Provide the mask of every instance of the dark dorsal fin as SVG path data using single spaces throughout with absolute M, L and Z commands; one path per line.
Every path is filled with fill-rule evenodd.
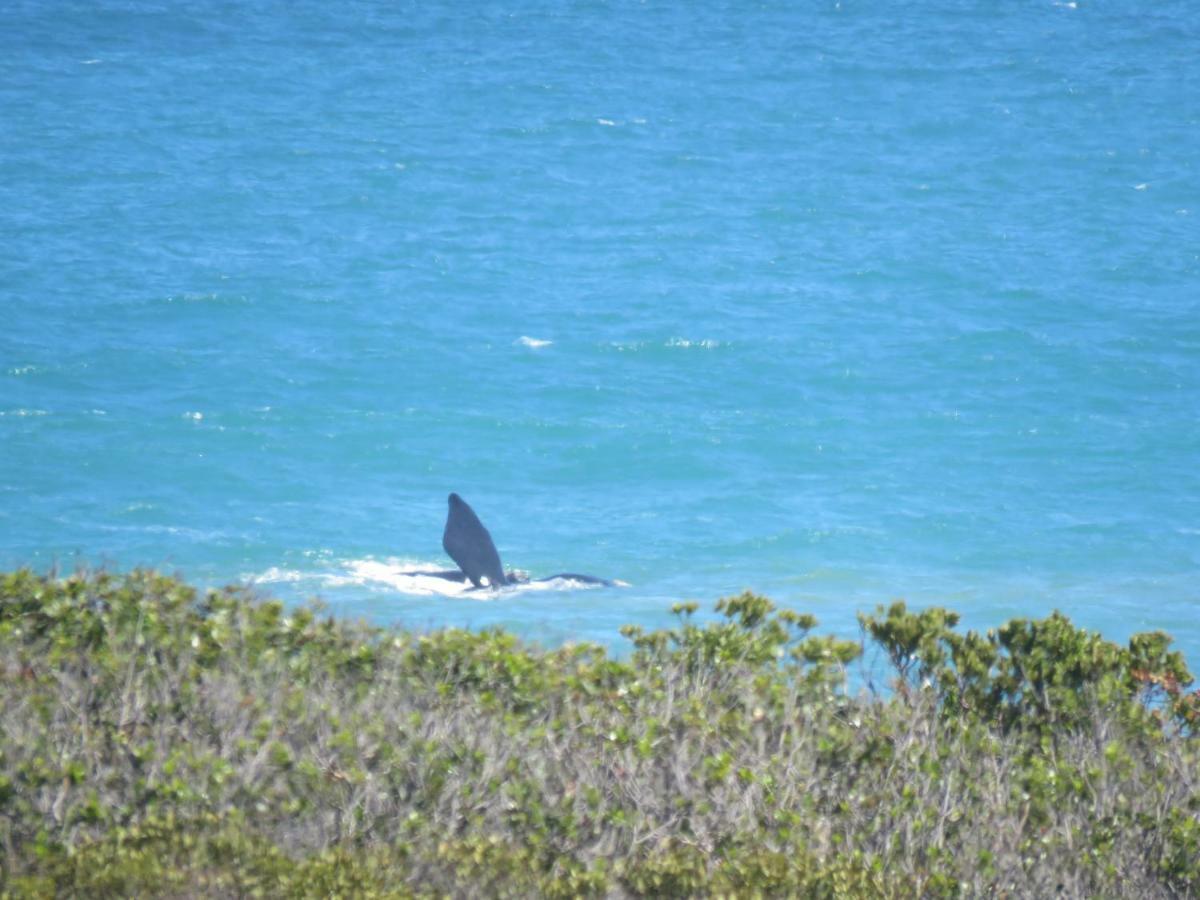
M 498 552 L 489 533 L 470 506 L 455 493 L 451 493 L 448 498 L 448 514 L 443 536 L 443 548 L 475 587 L 497 587 L 508 583 Z

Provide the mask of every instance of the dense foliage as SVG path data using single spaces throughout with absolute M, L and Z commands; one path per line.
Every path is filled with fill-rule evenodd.
M 721 601 L 717 621 L 696 624 L 694 603 L 677 606 L 680 624 L 667 631 L 624 630 L 634 649 L 618 660 L 593 645 L 538 650 L 501 631 L 414 634 L 334 620 L 315 608 L 291 609 L 232 588 L 202 596 L 178 580 L 151 572 L 44 577 L 25 570 L 0 576 L 0 893 L 9 896 L 459 896 L 792 895 L 843 897 L 1200 896 L 1200 703 L 1183 660 L 1161 633 L 1137 635 L 1124 648 L 1073 626 L 1064 616 L 1014 621 L 985 634 L 956 631 L 956 614 L 936 608 L 914 613 L 900 603 L 861 617 L 862 643 L 811 634 L 816 622 L 749 593 Z M 866 649 L 891 667 L 891 687 L 880 694 L 847 687 L 847 669 Z

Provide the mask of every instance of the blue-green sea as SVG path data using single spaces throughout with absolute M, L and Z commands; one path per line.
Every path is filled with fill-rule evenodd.
M 506 2 L 9 0 L 0 20 L 0 567 L 159 566 L 205 586 L 242 581 L 294 603 L 319 594 L 336 614 L 417 628 L 502 624 L 543 643 L 595 639 L 619 647 L 620 624 L 663 625 L 674 600 L 712 601 L 748 588 L 818 616 L 825 630 L 856 635 L 855 611 L 895 600 L 954 607 L 977 629 L 1056 609 L 1118 641 L 1139 630 L 1167 629 L 1200 667 L 1200 6 L 1185 0 L 876 3 L 532 0 Z M 467 498 L 491 532 L 506 564 L 537 577 L 567 570 L 623 580 L 628 587 L 550 586 L 466 594 L 412 574 L 449 565 L 440 540 L 449 491 Z

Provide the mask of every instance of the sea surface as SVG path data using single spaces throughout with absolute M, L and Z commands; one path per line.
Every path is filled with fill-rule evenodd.
M 620 624 L 666 625 L 671 603 L 753 590 L 819 617 L 824 631 L 857 636 L 856 612 L 896 600 L 953 607 L 975 629 L 1058 610 L 1118 641 L 1139 630 L 1167 629 L 1200 669 L 1200 7 L 1190 0 L 963 2 L 431 2 L 8 0 L 0 37 L 0 567 L 159 566 L 205 586 L 247 581 L 292 603 L 319 595 L 334 613 L 412 628 L 504 625 L 545 644 L 594 639 L 620 649 Z M 451 490 L 471 502 L 509 565 L 537 577 L 570 570 L 626 581 L 629 586 L 585 589 L 570 583 L 470 594 L 413 573 L 450 566 L 440 539 Z

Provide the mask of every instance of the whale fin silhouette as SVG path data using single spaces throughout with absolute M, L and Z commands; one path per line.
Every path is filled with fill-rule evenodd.
M 453 572 L 424 573 L 452 580 L 469 580 L 475 589 L 494 589 L 506 585 L 527 583 L 531 580 L 523 573 L 506 572 L 490 534 L 473 510 L 456 492 L 448 496 L 448 514 L 443 535 L 443 549 L 461 569 L 456 579 Z M 561 580 L 581 584 L 611 586 L 626 586 L 624 582 L 616 581 L 578 573 L 561 573 L 533 580 L 540 583 Z
M 448 498 L 448 514 L 443 535 L 443 548 L 474 587 L 498 587 L 509 583 L 509 578 L 504 571 L 500 558 L 490 534 L 469 505 L 457 493 L 451 493 Z

